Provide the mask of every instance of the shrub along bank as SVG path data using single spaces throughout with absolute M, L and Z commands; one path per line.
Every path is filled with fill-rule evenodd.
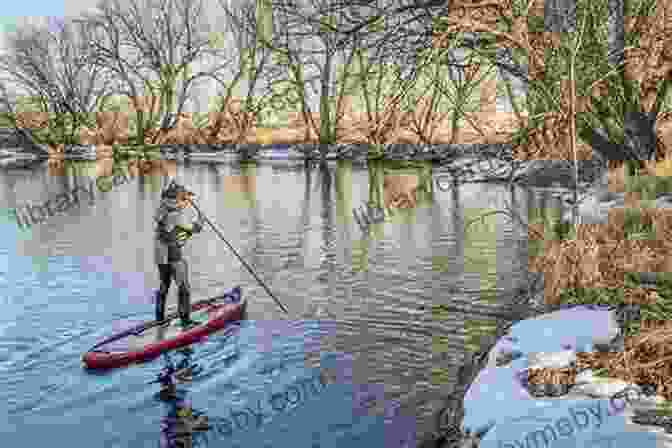
M 655 199 L 672 193 L 667 176 L 671 159 L 666 159 L 648 163 L 633 172 L 626 164 L 610 169 L 607 177 L 609 194 L 622 199 L 609 209 L 607 223 L 570 225 L 542 222 L 531 223 L 529 227 L 530 244 L 537 249 L 530 255 L 529 270 L 543 273 L 545 282 L 545 302 L 551 306 L 589 304 L 601 304 L 636 309 L 637 318 L 624 322 L 624 350 L 606 354 L 587 354 L 585 362 L 609 376 L 638 383 L 655 385 L 657 393 L 672 400 L 672 358 L 668 347 L 672 339 L 672 278 L 665 273 L 672 271 L 672 209 L 656 208 Z M 655 273 L 655 284 L 643 283 L 641 273 Z

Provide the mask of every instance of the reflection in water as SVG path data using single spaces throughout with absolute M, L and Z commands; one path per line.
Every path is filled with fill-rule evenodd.
M 320 351 L 346 352 L 352 356 L 353 383 L 385 383 L 385 398 L 401 402 L 416 416 L 418 438 L 434 429 L 435 400 L 455 384 L 455 371 L 466 351 L 465 339 L 478 339 L 493 326 L 485 318 L 500 319 L 502 303 L 484 303 L 478 293 L 482 278 L 496 264 L 497 288 L 512 288 L 527 272 L 527 252 L 521 253 L 520 245 L 527 242 L 527 229 L 498 215 L 470 235 L 465 235 L 464 222 L 471 209 L 502 210 L 510 194 L 499 186 L 465 185 L 444 192 L 427 185 L 430 198 L 423 208 L 422 192 L 427 182 L 426 170 L 398 169 L 383 163 L 362 169 L 343 161 L 309 170 L 272 173 L 272 168 L 262 162 L 243 164 L 236 173 L 230 164 L 177 163 L 173 161 L 143 162 L 138 160 L 114 163 L 65 161 L 28 172 L 5 172 L 0 177 L 0 196 L 9 209 L 26 202 L 38 203 L 121 169 L 137 186 L 125 184 L 97 198 L 94 206 L 75 207 L 30 230 L 32 236 L 24 241 L 15 236 L 16 224 L 7 225 L 9 242 L 4 270 L 13 275 L 2 279 L 8 287 L 17 286 L 16 298 L 6 314 L 12 319 L 21 314 L 37 327 L 13 325 L 11 338 L 25 337 L 20 331 L 38 331 L 47 342 L 56 339 L 64 325 L 49 322 L 47 317 L 82 313 L 81 318 L 66 323 L 68 331 L 81 331 L 86 325 L 103 328 L 112 313 L 154 314 L 152 305 L 129 299 L 134 286 L 138 296 L 149 297 L 158 280 L 153 267 L 152 238 L 152 211 L 159 199 L 160 189 L 139 179 L 183 175 L 200 198 L 199 205 L 295 316 L 333 315 L 334 330 L 319 339 Z M 223 287 L 238 283 L 249 289 L 251 318 L 269 321 L 282 318 L 275 304 L 214 234 L 211 238 L 200 238 L 190 246 L 195 296 L 207 296 Z M 23 254 L 46 259 L 53 256 L 109 257 L 109 265 L 87 270 L 76 267 L 58 274 L 44 271 L 46 281 L 36 281 L 14 267 Z M 395 212 L 389 221 L 379 224 L 379 238 L 363 237 L 350 213 L 354 207 L 376 200 L 382 208 L 387 203 Z M 56 348 L 44 345 L 32 360 L 51 364 L 53 359 L 76 359 L 91 341 L 81 339 Z M 65 427 L 93 411 L 87 407 L 108 391 L 83 390 L 65 415 L 58 417 Z M 32 391 L 48 386 L 46 378 L 25 377 L 24 386 L 2 389 L 7 402 L 29 401 Z M 126 409 L 146 406 L 143 398 L 131 393 L 125 398 L 112 397 L 108 419 L 120 426 Z M 137 446 L 136 438 L 117 443 L 112 438 L 126 439 L 123 429 L 138 435 L 147 423 L 137 417 L 115 435 L 105 434 L 105 446 Z M 517 211 L 525 220 L 538 203 L 538 194 L 525 195 L 517 192 Z M 119 378 L 122 388 L 135 381 L 146 382 L 146 372 L 140 367 L 124 371 Z M 26 428 L 43 418 L 36 412 L 22 415 Z M 165 414 L 177 421 L 179 409 L 190 405 L 175 403 Z M 432 305 L 445 305 L 449 310 L 438 318 L 431 313 Z M 98 280 L 102 286 L 92 292 L 76 292 Z M 222 393 L 204 381 L 198 392 Z M 465 272 L 465 252 L 478 262 Z M 150 428 L 150 439 L 142 441 L 147 446 L 156 442 L 156 428 Z M 189 384 L 174 380 L 176 396 Z M 242 364 L 239 378 L 244 382 L 251 376 Z M 193 432 L 191 443 L 198 444 L 204 431 Z M 92 442 L 84 436 L 79 446 L 94 446 Z M 207 405 L 214 423 L 215 405 Z M 79 379 L 77 371 L 67 371 L 69 377 Z M 16 429 L 24 429 L 24 423 L 15 421 Z
M 332 169 L 326 164 L 320 164 L 319 168 L 319 173 L 321 180 L 321 199 L 322 209 L 321 213 L 322 223 L 321 229 L 322 233 L 322 244 L 320 252 L 321 261 L 320 266 L 321 273 L 317 278 L 320 283 L 327 283 L 323 289 L 325 291 L 322 297 L 326 297 L 326 303 L 320 303 L 319 299 L 315 301 L 312 312 L 312 317 L 319 319 L 328 317 L 332 319 L 336 317 L 329 311 L 330 300 L 334 295 L 336 284 L 336 249 L 335 226 L 333 209 L 332 192 L 331 190 L 333 177 Z
M 164 366 L 157 379 L 151 383 L 160 383 L 160 390 L 157 397 L 166 404 L 167 413 L 161 420 L 160 448 L 181 448 L 202 447 L 206 445 L 194 443 L 198 438 L 194 437 L 195 432 L 207 431 L 210 427 L 208 423 L 208 417 L 205 413 L 193 409 L 188 396 L 189 391 L 187 386 L 202 370 L 200 366 L 192 361 L 193 350 L 190 346 L 176 351 L 177 356 L 181 358 L 177 363 L 173 362 L 173 353 L 167 352 L 161 355 Z
M 406 168 L 386 167 L 383 161 L 374 161 L 368 166 L 369 176 L 369 201 L 359 206 L 359 210 L 352 209 L 353 216 L 364 234 L 368 236 L 370 229 L 374 229 L 374 238 L 379 239 L 382 234 L 382 223 L 387 222 L 400 222 L 411 223 L 416 215 L 413 210 L 420 206 L 430 206 L 433 201 L 433 192 L 431 170 L 431 166 L 425 163 L 413 168 Z

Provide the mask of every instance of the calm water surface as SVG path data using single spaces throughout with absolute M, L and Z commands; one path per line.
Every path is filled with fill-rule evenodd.
M 483 330 L 494 324 L 503 305 L 478 294 L 485 286 L 507 291 L 517 286 L 527 269 L 526 231 L 498 213 L 464 231 L 464 223 L 485 212 L 504 208 L 513 199 L 521 216 L 526 217 L 533 200 L 531 192 L 475 183 L 445 192 L 436 188 L 436 172 L 422 171 L 419 184 L 426 192 L 416 209 L 399 211 L 387 222 L 373 226 L 367 237 L 352 217 L 352 209 L 381 195 L 383 179 L 394 171 L 385 166 L 359 167 L 343 162 L 309 170 L 282 161 L 243 165 L 194 163 L 170 165 L 166 170 L 194 190 L 201 208 L 290 310 L 287 318 L 210 229 L 195 237 L 186 251 L 191 271 L 192 301 L 240 284 L 249 303 L 249 320 L 229 334 L 216 334 L 194 347 L 189 359 L 201 369 L 190 382 L 178 385 L 178 392 L 196 413 L 203 413 L 217 423 L 215 430 L 191 438 L 192 446 L 288 446 L 299 447 L 360 446 L 411 447 L 434 427 L 433 413 L 437 412 L 441 397 L 450 391 L 462 356 Z M 176 353 L 139 365 L 102 374 L 87 373 L 80 366 L 80 355 L 100 339 L 132 323 L 153 318 L 151 295 L 159 280 L 152 259 L 153 218 L 163 180 L 156 174 L 137 175 L 122 163 L 130 182 L 115 186 L 41 224 L 21 230 L 8 210 L 30 203 L 38 204 L 111 173 L 110 162 L 68 162 L 58 165 L 0 172 L 0 196 L 5 214 L 0 235 L 0 273 L 2 308 L 0 315 L 0 400 L 7 415 L 0 419 L 0 431 L 6 446 L 132 447 L 167 446 L 162 439 L 172 407 L 158 399 L 158 384 L 149 384 L 163 368 L 187 355 Z M 297 383 L 320 373 L 320 367 L 332 373 L 331 384 L 304 387 L 299 396 L 288 393 Z M 454 311 L 432 316 L 432 305 L 449 304 Z M 276 393 L 291 402 L 268 406 Z

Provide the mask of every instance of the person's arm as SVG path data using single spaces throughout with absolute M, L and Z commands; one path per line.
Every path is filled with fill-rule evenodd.
M 203 227 L 203 223 L 204 219 L 203 215 L 202 215 L 199 210 L 197 220 L 192 223 L 194 233 L 198 233 L 202 231 Z

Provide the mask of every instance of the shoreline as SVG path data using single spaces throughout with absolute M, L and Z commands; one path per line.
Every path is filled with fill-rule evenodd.
M 530 445 L 530 437 L 535 442 L 541 434 L 548 448 L 555 447 L 549 440 L 558 441 L 558 447 L 588 446 L 569 437 L 579 438 L 583 442 L 620 435 L 623 430 L 631 434 L 630 443 L 655 442 L 666 448 L 672 447 L 672 435 L 649 423 L 638 423 L 636 415 L 663 403 L 671 403 L 660 396 L 646 392 L 638 385 L 615 378 L 602 378 L 595 375 L 593 370 L 585 369 L 578 374 L 576 384 L 563 387 L 553 383 L 543 383 L 541 396 L 527 382 L 527 376 L 534 368 L 562 368 L 576 363 L 576 353 L 617 349 L 623 330 L 622 322 L 618 319 L 619 310 L 613 307 L 588 305 L 558 306 L 544 305 L 544 310 L 534 309 L 529 316 L 498 325 L 495 335 L 481 345 L 480 350 L 465 361 L 459 370 L 458 383 L 445 400 L 446 405 L 437 415 L 439 430 L 422 441 L 418 448 L 505 448 Z M 577 415 L 581 413 L 584 423 L 576 431 L 566 429 L 566 415 Z M 590 413 L 584 409 L 606 405 L 617 412 Z M 560 416 L 550 425 L 551 418 L 537 419 L 540 405 L 544 416 L 556 414 Z M 544 327 L 549 332 L 540 339 L 539 334 Z
M 624 430 L 628 435 L 628 446 L 646 441 L 667 448 L 672 448 L 672 427 L 668 422 L 667 434 L 651 414 L 659 406 L 672 404 L 672 400 L 652 392 L 647 385 L 625 381 L 622 373 L 607 378 L 598 373 L 601 369 L 586 368 L 584 353 L 593 360 L 596 353 L 622 353 L 625 349 L 625 329 L 631 305 L 619 302 L 615 305 L 565 304 L 544 304 L 544 310 L 535 315 L 512 321 L 507 331 L 497 330 L 495 338 L 481 345 L 481 349 L 460 370 L 466 372 L 469 384 L 452 392 L 453 405 L 442 411 L 448 418 L 445 432 L 420 444 L 421 448 L 513 448 L 517 446 L 537 446 L 537 440 L 544 439 L 544 448 L 589 446 L 590 440 L 619 438 Z M 611 193 L 608 200 L 599 199 L 608 185 L 599 183 L 592 188 L 587 197 L 604 204 L 598 211 L 589 204 L 578 209 L 582 221 L 608 222 L 608 210 L 622 206 L 624 193 Z M 568 369 L 575 372 L 575 379 L 565 382 L 549 379 L 531 384 L 528 380 L 530 372 L 561 372 Z M 585 423 L 568 426 L 569 417 L 586 411 L 575 406 L 595 407 L 597 412 L 579 418 Z M 654 276 L 640 274 L 640 287 L 658 289 Z M 618 413 L 600 413 L 599 406 L 608 402 Z M 639 305 L 635 305 L 635 321 L 640 320 Z M 526 337 L 521 329 L 533 327 L 537 326 Z M 494 409 L 499 402 L 506 403 L 499 413 Z M 544 419 L 535 418 L 542 406 Z M 614 399 L 622 403 L 614 406 Z M 545 417 L 558 414 L 555 419 Z M 556 339 L 546 337 L 553 334 Z

